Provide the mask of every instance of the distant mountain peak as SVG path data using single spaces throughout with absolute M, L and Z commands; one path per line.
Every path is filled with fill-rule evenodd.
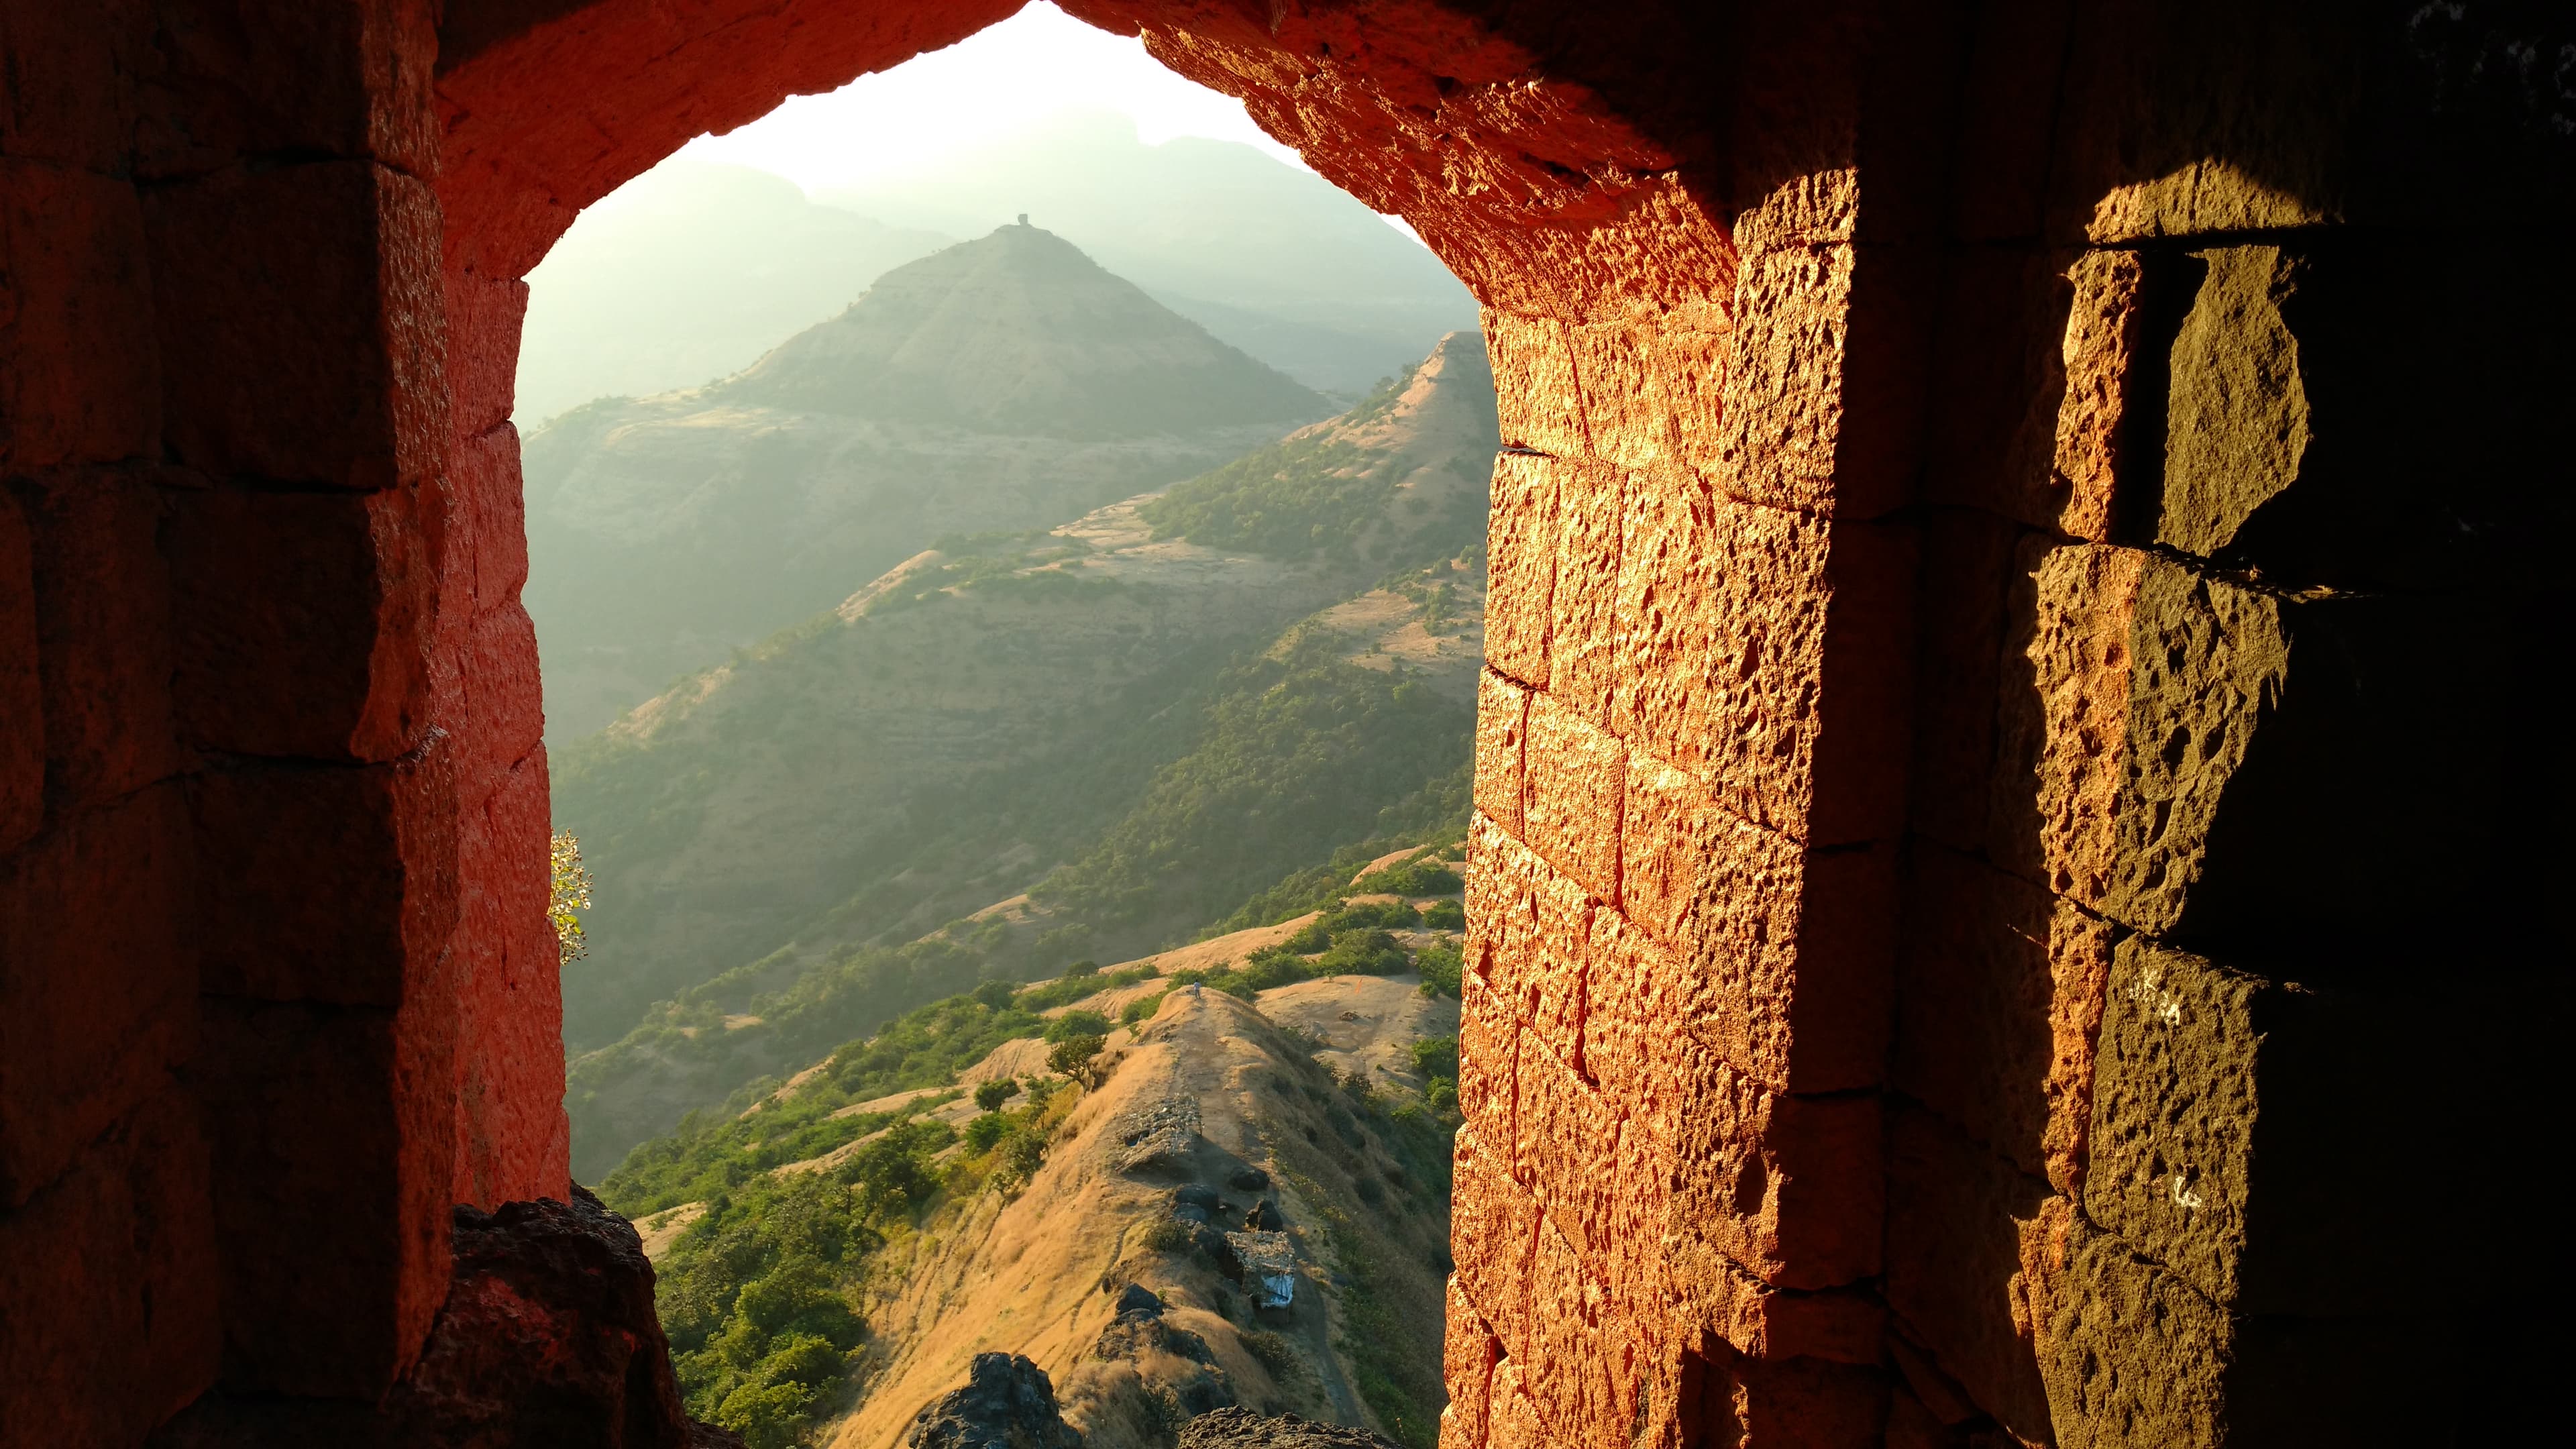
M 1217 339 L 1110 272 L 1064 238 L 1022 220 L 890 271 L 840 315 L 794 336 L 719 389 L 726 401 L 993 432 L 1089 439 L 1139 436 L 1262 422 L 1293 426 L 1329 410 L 1320 396 Z

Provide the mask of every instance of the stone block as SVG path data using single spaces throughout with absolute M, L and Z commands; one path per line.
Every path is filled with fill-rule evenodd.
M 1672 1247 L 1670 1273 L 1675 1299 L 1669 1314 L 1683 1336 L 1724 1343 L 1746 1357 L 1761 1359 L 1814 1358 L 1838 1363 L 1875 1364 L 1884 1358 L 1887 1312 L 1879 1296 L 1868 1288 L 1815 1292 L 1776 1288 L 1760 1283 L 1705 1241 L 1681 1235 Z
M 1547 460 L 1507 454 L 1497 458 L 1490 485 L 1488 529 L 1489 560 L 1485 616 L 1485 659 L 1489 668 L 1526 686 L 1543 686 L 1548 680 L 1548 631 L 1557 553 L 1557 465 Z
M 2036 1328 L 2025 1260 L 2046 1237 L 2042 1224 L 2052 1199 L 2046 1184 L 1982 1148 L 1928 1113 L 1910 1108 L 1895 1112 L 1890 1134 L 1886 1296 L 1890 1307 L 1947 1377 L 1957 1381 L 1975 1403 L 2024 1443 L 2047 1442 L 2049 1406 L 2037 1359 Z
M 60 1175 L 89 1142 L 166 1087 L 169 1072 L 188 1057 L 194 1034 L 197 980 L 180 935 L 193 864 L 178 786 L 165 783 L 66 818 L 0 866 L 0 1206 L 19 1204 Z
M 1489 1399 L 1494 1370 L 1502 1355 L 1500 1341 L 1489 1329 L 1452 1277 L 1446 1285 L 1444 1381 L 1449 1401 L 1442 1414 L 1439 1443 L 1442 1449 L 1481 1449 L 1487 1440 Z
M 1659 462 L 1673 450 L 1678 412 L 1655 363 L 1660 318 L 1632 318 L 1569 327 L 1567 335 L 1581 397 L 1586 432 L 1594 455 L 1621 468 L 1646 466 Z
M 2050 481 L 2055 525 L 2073 537 L 2106 541 L 2112 534 L 2120 478 L 2125 470 L 2144 470 L 2144 460 L 2130 464 L 2123 451 L 2152 439 L 2133 439 L 2132 417 L 2148 399 L 2132 396 L 2140 385 L 2143 338 L 2143 262 L 2134 252 L 2093 250 L 2080 256 L 2066 272 L 2073 291 L 2060 354 L 2064 394 L 2057 421 Z M 2177 463 L 2169 435 L 2163 467 L 2169 473 Z
M 0 855 L 14 849 L 38 830 L 43 816 L 45 737 L 40 668 L 40 647 L 31 536 L 23 509 L 13 494 L 0 488 L 0 717 L 11 723 L 0 735 Z
M 1615 911 L 1599 908 L 1592 916 L 1578 1059 L 1587 1077 L 1633 1124 L 1667 1146 L 1679 1139 L 1679 1117 L 1686 1103 L 1680 1044 L 1709 1014 L 1701 984 L 1660 943 Z
M 1836 1288 L 1876 1275 L 1879 1267 L 1884 1194 L 1879 1100 L 1871 1095 L 1808 1097 L 1773 1093 L 1726 1064 L 1719 1053 L 1695 1038 L 1684 1046 L 1685 1087 L 1674 1191 L 1677 1219 L 1694 1234 L 1766 1285 L 1805 1289 Z
M 1909 727 L 1915 549 L 1907 532 L 1725 502 L 1696 487 L 1665 488 L 1656 477 L 1633 489 L 1621 554 L 1619 683 L 1611 716 L 1614 733 L 1718 788 L 1726 807 L 1740 816 L 1820 845 L 1890 837 L 1901 820 Z
M 214 1226 L 222 1264 L 225 1379 L 239 1389 L 369 1400 L 382 1395 L 419 1349 L 449 1285 L 448 1235 L 456 1123 L 453 1001 L 427 1002 L 402 1012 L 208 997 L 200 1081 L 213 1157 Z
M 1910 831 L 1964 851 L 1983 850 L 1996 765 L 1998 706 L 2006 613 L 2021 530 L 1983 510 L 1928 509 L 1924 520 L 1920 631 L 1916 671 L 1916 723 L 1909 776 Z
M 1533 1255 L 1542 1220 L 1539 1205 L 1510 1175 L 1507 1144 L 1499 1147 L 1485 1143 L 1477 1132 L 1467 1128 L 1456 1135 L 1453 1153 L 1452 1250 L 1457 1286 L 1499 1336 L 1506 1358 L 1526 1363 L 1529 1355 L 1529 1301 Z
M 21 486 L 33 559 L 47 774 L 57 811 L 121 796 L 177 772 L 182 758 L 172 721 L 170 633 L 172 602 L 169 574 L 156 540 L 164 516 L 161 495 L 144 480 L 123 472 L 80 470 L 48 474 Z
M 1826 582 L 1830 595 L 1816 697 L 1810 797 L 1803 826 L 1792 831 L 1815 846 L 1844 846 L 1895 838 L 1903 827 L 1913 723 L 1913 674 L 1917 646 L 1914 616 L 1919 586 L 1919 545 L 1911 524 L 1836 522 Z
M 2074 290 L 2065 272 L 2079 254 L 2017 247 L 1968 249 L 1958 254 L 1943 289 L 1941 330 L 1934 355 L 1931 414 L 1926 437 L 1924 498 L 1934 504 L 1971 508 L 2036 527 L 2050 527 L 2064 510 L 2067 491 L 2053 480 L 2056 435 L 2067 389 L 2065 352 Z
M 1588 1449 L 1623 1449 L 1633 1418 L 1622 1414 L 1613 1375 L 1628 1367 L 1620 1325 L 1609 1309 L 1604 1289 L 1584 1267 L 1579 1250 L 1549 1220 L 1541 1219 L 1530 1277 L 1528 1352 L 1522 1360 L 1522 1386 L 1550 1431 L 1549 1442 Z
M 1713 485 L 1725 459 L 1724 392 L 1733 357 L 1733 321 L 1721 308 L 1711 307 L 1670 312 L 1658 320 L 1647 344 L 1655 388 L 1672 416 L 1669 453 L 1703 483 Z
M 1889 847 L 1816 852 L 1728 812 L 1703 785 L 1680 771 L 1641 762 L 1632 772 L 1621 872 L 1630 919 L 1660 940 L 1681 972 L 1673 1000 L 1735 1066 L 1778 1089 L 1805 1092 L 1836 1091 L 1877 1084 L 1884 1072 L 1896 910 L 1894 853 Z
M 1474 806 L 1510 836 L 1523 834 L 1524 751 L 1530 690 L 1489 669 L 1480 672 L 1477 707 Z
M 542 750 L 522 762 L 480 808 L 465 809 L 458 851 L 465 904 L 453 946 L 459 961 L 458 1185 L 454 1199 L 489 1207 L 505 1201 L 562 1196 L 569 1189 L 562 1052 L 548 1049 L 561 1038 L 560 947 L 546 913 L 550 881 L 547 776 Z
M 1600 463 L 1553 467 L 1556 489 L 1556 559 L 1548 613 L 1547 696 L 1590 723 L 1607 726 L 1617 680 L 1616 617 L 1619 560 L 1628 480 L 1618 469 Z
M 161 375 L 141 204 L 127 182 L 0 155 L 0 465 L 16 470 L 158 457 Z
M 2080 1189 L 2090 1119 L 2095 1037 L 2101 1018 L 2113 934 L 2107 924 L 2025 882 L 1935 846 L 1917 845 L 1908 855 L 1907 907 L 1898 968 L 1894 1084 L 2027 1173 L 2071 1194 Z
M 2165 1445 L 2226 1443 L 2227 1365 L 2234 1352 L 2235 1328 L 2228 1315 L 2117 1237 L 2094 1228 L 2058 1199 L 2042 1217 L 2027 1268 L 2041 1371 L 2056 1441 L 2064 1449 L 2162 1449 Z
M 527 580 L 528 561 L 519 433 L 507 422 L 481 432 L 460 437 L 450 458 L 451 533 L 471 551 L 472 606 L 480 610 L 499 609 L 517 601 Z
M 509 426 L 514 405 L 516 371 L 528 298 L 528 285 L 521 279 L 496 279 L 449 267 L 444 278 L 451 422 L 460 441 L 486 437 Z
M 1765 247 L 1745 255 L 1738 269 L 1732 358 L 1722 398 L 1720 491 L 1731 500 L 1806 513 L 1829 513 L 1837 505 L 1835 456 L 1844 426 L 1844 370 L 1851 318 L 1854 249 L 1846 244 Z
M 145 209 L 162 347 L 192 365 L 163 370 L 167 439 L 178 460 L 218 477 L 245 475 L 300 485 L 374 490 L 425 480 L 443 468 L 448 444 L 438 202 L 430 186 L 413 176 L 357 160 L 220 173 L 156 189 Z
M 2049 546 L 2036 540 L 2024 548 L 2024 586 L 2009 606 L 2016 630 L 2008 642 L 1989 853 L 1999 863 L 2119 922 L 2150 932 L 2169 930 L 2181 916 L 2229 785 L 2287 675 L 2289 644 L 2277 600 L 2135 553 L 2092 545 Z
M 13 1444 L 139 1444 L 155 1427 L 213 1384 L 219 1362 L 218 1272 L 208 1218 L 206 1149 L 185 1094 L 165 1078 L 122 1119 L 85 1145 L 63 1174 L 0 1219 L 0 1351 L 11 1367 L 0 1379 L 0 1420 Z
M 1720 465 L 1713 475 L 1720 493 L 1739 502 L 1852 519 L 1879 517 L 1908 502 L 1920 454 L 1925 357 L 1932 313 L 1923 301 L 1933 278 L 1930 259 L 1907 248 L 1820 243 L 1749 250 L 1739 266 L 1732 352 L 1722 400 Z
M 1543 1213 L 1596 1271 L 1609 1249 L 1609 1235 L 1614 1229 L 1614 1201 L 1622 1186 L 1606 1180 L 1618 1171 L 1620 1117 L 1614 1105 L 1540 1042 L 1525 1044 L 1518 1063 L 1519 1105 L 1513 1154 L 1513 1176 L 1531 1189 Z
M 1721 1354 L 1702 1370 L 1700 1426 L 1704 1442 L 1804 1449 L 1879 1449 L 1884 1444 L 1890 1385 L 1878 1368 L 1808 1359 L 1762 1361 Z
M 1554 1442 L 1532 1399 L 1523 1389 L 1520 1365 L 1507 1359 L 1497 1366 L 1492 1382 L 1491 1400 L 1487 1418 L 1489 1444 L 1495 1449 L 1548 1449 Z
M 1481 818 L 1470 824 L 1468 890 L 1469 958 L 1503 1007 L 1567 1062 L 1580 1066 L 1587 936 L 1597 902 L 1576 883 Z
M 1489 984 L 1489 971 L 1475 966 L 1462 975 L 1462 998 L 1459 1031 L 1460 1048 L 1459 1105 L 1464 1122 L 1492 1142 L 1507 1145 L 1516 1140 L 1517 1066 L 1523 1030 L 1510 1003 Z
M 445 521 L 437 498 L 400 487 L 363 495 L 324 492 L 271 493 L 220 488 L 183 495 L 175 507 L 167 538 L 180 606 L 176 684 L 184 727 L 206 748 L 261 756 L 378 763 L 415 749 L 430 723 L 428 635 L 437 593 L 430 562 Z
M 1567 326 L 1557 320 L 1487 309 L 1483 315 L 1483 331 L 1495 378 L 1503 443 L 1531 448 L 1556 458 L 1577 458 L 1591 451 L 1583 426 L 1582 398 Z
M 1525 754 L 1524 838 L 1535 853 L 1597 898 L 1617 899 L 1622 805 L 1628 761 L 1625 744 L 1545 693 L 1531 697 Z
M 435 176 L 440 162 L 439 126 L 430 88 L 438 55 L 440 7 L 431 0 L 367 0 L 317 8 L 283 0 L 185 0 L 164 6 L 140 100 L 141 166 L 154 175 L 192 175 L 235 162 L 246 153 L 371 159 L 415 176 Z
M 2258 1059 L 2264 1038 L 2258 1001 L 2270 983 L 2131 937 L 2117 952 L 2102 1029 L 2092 1125 L 2093 1166 L 2084 1189 L 2085 1216 L 2165 1266 L 2214 1304 L 2231 1305 L 2239 1298 L 2262 1097 Z
M 2275 245 L 2220 248 L 2191 254 L 2204 270 L 2200 286 L 2171 348 L 2161 491 L 2153 542 L 2203 557 L 2224 553 L 2258 510 L 2297 481 L 2310 437 L 2310 410 L 2301 376 L 2298 344 L 2282 314 L 2282 302 L 2299 284 L 2302 262 Z
M 537 641 L 532 620 L 521 605 L 511 601 L 479 613 L 473 624 L 466 685 L 469 694 L 471 726 L 490 759 L 504 761 L 513 768 L 543 746 L 543 715 Z
M 454 780 L 443 738 L 419 756 L 392 764 L 353 768 L 241 765 L 206 772 L 190 781 L 189 798 L 201 860 L 198 947 L 207 991 L 259 999 L 394 1008 L 419 999 L 438 982 L 431 965 L 446 951 L 460 911 Z
M 21 0 L 0 7 L 0 55 L 45 57 L 45 64 L 18 66 L 6 92 L 0 92 L 0 154 L 111 175 L 127 161 L 134 139 L 136 100 L 132 80 L 150 46 L 151 15 L 139 0 L 105 0 L 76 7 Z
M 1797 834 L 1811 806 L 1816 700 L 1826 639 L 1828 523 L 1815 517 L 1733 504 L 1696 485 L 1668 486 L 1660 473 L 1633 492 L 1621 551 L 1618 690 L 1614 700 L 1614 730 L 1635 745 L 1718 787 L 1736 814 Z

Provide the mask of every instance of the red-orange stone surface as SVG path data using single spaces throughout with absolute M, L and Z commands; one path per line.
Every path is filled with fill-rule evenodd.
M 2539 1142 L 2551 1102 L 2449 1040 L 2368 1065 L 2268 1046 L 2245 1014 L 2116 999 L 2112 963 L 2189 958 L 2220 980 L 2389 1015 L 2400 990 L 2464 991 L 2534 1019 L 2562 1009 L 2564 748 L 2536 689 L 2564 632 L 2569 291 L 2557 278 L 2576 200 L 2557 104 L 2497 60 L 2576 45 L 2547 8 L 2378 10 L 2154 0 L 2114 7 L 1430 0 L 1064 0 L 1247 110 L 1330 180 L 1411 225 L 1482 300 L 1507 443 L 1494 472 L 1462 1029 L 1446 1448 L 2208 1443 L 2345 1435 L 2350 1403 L 2398 1442 L 2512 1440 L 2492 1423 L 2549 1380 L 2524 1320 L 2567 1296 L 2561 1253 L 2497 1274 L 2350 1257 L 2280 1277 L 2265 1212 L 2333 1224 L 2386 1142 L 2266 1127 L 2308 1099 L 2423 1104 Z M 175 1411 L 374 1403 L 411 1371 L 449 1284 L 450 1206 L 568 1195 L 555 946 L 545 919 L 546 766 L 510 391 L 527 274 L 577 212 L 690 139 L 974 33 L 1013 0 L 329 0 L 242 8 L 206 0 L 0 0 L 0 1362 L 0 1440 L 133 1445 Z M 2494 1242 L 2502 1187 L 2469 1164 L 2422 1201 L 2410 1242 Z M 2318 1342 L 2339 1301 L 2296 1285 L 2368 1280 L 2403 1330 Z M 2189 1132 L 2157 1128 L 2155 1064 L 2198 1073 Z M 2116 1137 L 2122 1159 L 2213 1154 L 2104 1182 L 2091 1156 Z M 2477 1392 L 2384 1393 L 2468 1362 Z M 2370 237 L 2403 238 L 2403 265 L 2353 268 Z M 2094 1079 L 2108 1020 L 2119 1045 L 2113 1094 Z M 2259 1333 L 2234 1293 L 2269 1281 Z

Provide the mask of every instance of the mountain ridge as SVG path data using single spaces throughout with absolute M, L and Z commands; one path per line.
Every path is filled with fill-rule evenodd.
M 1220 915 L 1292 868 L 1376 832 L 1380 812 L 1415 794 L 1436 814 L 1465 762 L 1480 636 L 1484 470 L 1494 444 L 1490 375 L 1476 338 L 1464 336 L 1354 412 L 1246 456 L 1267 468 L 1277 512 L 1330 539 L 1296 559 L 1191 541 L 1185 520 L 1147 520 L 1155 501 L 1197 496 L 1206 480 L 1096 509 L 1049 531 L 942 540 L 801 623 L 684 682 L 555 756 L 557 821 L 581 835 L 596 882 L 589 957 L 565 971 L 578 1168 L 594 1173 L 691 1106 L 785 1063 L 797 1034 L 739 1024 L 813 974 L 864 970 L 837 1022 L 873 999 L 900 1001 L 955 972 L 1051 970 L 1078 955 L 1145 948 Z M 983 911 L 1062 875 L 1057 887 L 999 916 Z M 1293 785 L 1320 768 L 1331 788 Z M 1235 468 L 1229 498 L 1251 486 Z
M 895 269 L 848 308 L 772 349 L 750 369 L 718 384 L 641 399 L 602 399 L 567 412 L 529 437 L 522 449 L 532 570 L 523 594 L 545 657 L 549 739 L 560 742 L 597 729 L 679 677 L 838 603 L 853 586 L 954 531 L 1040 527 L 1107 502 L 1184 479 L 1330 410 L 1325 400 L 1236 351 L 1036 228 L 1011 227 Z

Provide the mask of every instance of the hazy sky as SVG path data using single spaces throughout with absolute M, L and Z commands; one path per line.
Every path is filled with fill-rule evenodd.
M 1295 153 L 1258 130 L 1238 102 L 1185 80 L 1148 57 L 1139 40 L 1119 37 L 1073 20 L 1047 3 L 1034 3 L 1013 17 L 945 50 L 922 55 L 892 70 L 867 76 L 829 95 L 791 98 L 769 115 L 725 135 L 701 137 L 682 150 L 681 156 L 757 167 L 792 179 L 809 191 L 930 168 L 951 151 L 1015 132 L 1065 110 L 1115 111 L 1132 117 L 1142 140 L 1153 145 L 1177 136 L 1201 136 L 1249 144 L 1303 170 Z

